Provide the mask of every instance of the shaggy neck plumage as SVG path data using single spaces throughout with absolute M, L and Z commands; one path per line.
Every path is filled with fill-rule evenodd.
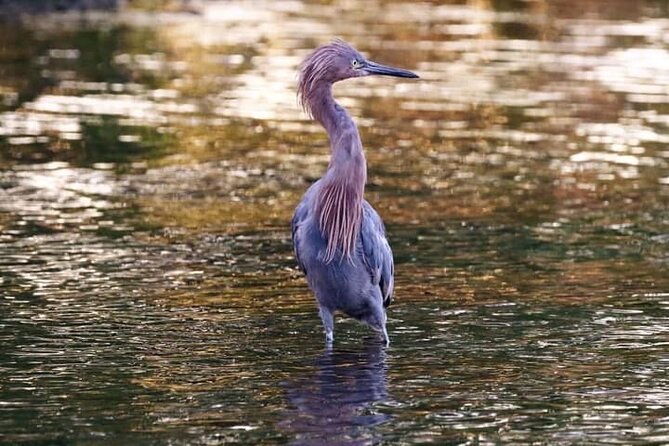
M 307 106 L 313 117 L 321 123 L 330 137 L 331 155 L 329 166 L 323 178 L 315 210 L 319 218 L 319 225 L 322 233 L 327 240 L 327 247 L 324 261 L 332 261 L 338 254 L 351 260 L 361 225 L 363 195 L 366 178 L 366 163 L 358 131 L 352 119 L 343 107 L 336 103 L 332 95 L 332 85 L 326 82 L 313 86 L 320 91 L 311 91 L 307 98 Z

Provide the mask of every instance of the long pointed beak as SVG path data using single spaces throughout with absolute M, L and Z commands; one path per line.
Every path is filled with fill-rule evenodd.
M 418 75 L 410 71 L 398 68 L 387 66 L 370 61 L 367 61 L 364 66 L 364 70 L 371 74 L 399 77 L 408 78 L 419 78 Z

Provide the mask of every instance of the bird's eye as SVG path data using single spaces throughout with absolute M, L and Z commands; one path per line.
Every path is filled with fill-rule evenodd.
M 352 67 L 354 68 L 358 68 L 360 67 L 360 63 L 357 59 L 353 59 L 351 62 Z

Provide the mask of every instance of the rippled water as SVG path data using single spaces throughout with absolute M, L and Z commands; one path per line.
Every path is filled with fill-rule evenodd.
M 42 13 L 34 7 L 18 18 L 16 2 L 0 21 L 0 367 L 0 442 L 10 444 L 479 444 L 668 444 L 669 438 L 669 11 L 664 1 L 486 1 L 438 2 L 171 2 L 165 11 L 149 9 L 155 2 L 134 1 L 117 11 Z M 363 79 L 337 85 L 335 92 L 360 125 L 370 169 L 367 196 L 385 219 L 396 258 L 396 299 L 388 316 L 392 347 L 384 350 L 366 328 L 342 319 L 334 349 L 325 351 L 316 308 L 292 257 L 287 223 L 301 194 L 327 167 L 327 139 L 299 109 L 295 99 L 295 68 L 310 49 L 336 36 L 346 39 L 374 59 L 417 71 L 422 80 Z

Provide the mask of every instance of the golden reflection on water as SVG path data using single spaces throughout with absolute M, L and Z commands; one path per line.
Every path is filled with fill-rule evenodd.
M 660 111 L 623 109 L 625 103 L 636 104 L 640 94 L 648 96 L 645 104 L 663 104 L 666 50 L 646 48 L 614 49 L 603 54 L 618 36 L 644 37 L 650 45 L 662 38 L 663 22 L 654 19 L 626 22 L 559 17 L 553 21 L 546 19 L 559 12 L 538 1 L 523 11 L 496 12 L 487 1 L 467 5 L 447 5 L 386 3 L 372 14 L 388 26 L 392 36 L 367 35 L 361 46 L 378 59 L 416 68 L 424 80 L 416 84 L 376 79 L 345 83 L 336 88 L 341 100 L 359 117 L 371 167 L 370 182 L 381 190 L 370 195 L 392 224 L 427 224 L 444 219 L 478 219 L 491 217 L 508 208 L 522 206 L 513 196 L 514 186 L 537 192 L 532 204 L 539 210 L 551 188 L 523 180 L 527 172 L 540 171 L 554 177 L 555 195 L 562 196 L 563 185 L 591 170 L 598 175 L 576 184 L 577 190 L 607 192 L 599 183 L 617 179 L 634 180 L 643 175 L 638 168 L 667 168 L 666 153 L 655 148 L 668 142 L 658 127 L 664 119 Z M 159 88 L 148 88 L 140 83 L 112 83 L 73 78 L 64 70 L 56 90 L 83 95 L 41 94 L 18 111 L 0 115 L 0 132 L 11 146 L 39 144 L 55 136 L 64 141 L 81 139 L 82 117 L 99 114 L 117 116 L 130 126 L 130 133 L 119 135 L 119 142 L 139 142 L 132 125 L 165 125 L 178 138 L 176 153 L 157 163 L 178 164 L 223 159 L 236 163 L 240 172 L 266 168 L 279 161 L 278 177 L 292 175 L 300 156 L 310 161 L 305 182 L 317 177 L 326 164 L 327 145 L 324 135 L 296 108 L 294 86 L 296 66 L 309 49 L 287 32 L 286 22 L 311 31 L 310 41 L 328 40 L 331 35 L 355 34 L 371 18 L 372 9 L 363 8 L 340 30 L 323 27 L 324 17 L 335 16 L 349 7 L 266 3 L 262 9 L 251 8 L 247 3 L 204 3 L 198 15 L 169 13 L 153 23 L 159 48 L 150 54 L 136 49 L 134 39 L 112 57 L 115 64 L 139 79 L 152 75 Z M 271 224 L 287 216 L 301 186 L 298 180 L 281 181 L 263 192 L 261 183 L 237 197 L 234 172 L 218 172 L 231 183 L 214 188 L 209 198 L 189 198 L 197 189 L 137 197 L 141 206 L 158 226 L 197 227 L 216 220 L 218 231 L 254 223 L 267 206 L 275 210 L 269 215 Z M 73 48 L 50 48 L 45 58 L 60 63 L 82 59 L 83 51 Z M 538 39 L 506 38 L 503 24 L 522 24 L 543 37 Z M 119 15 L 120 22 L 149 24 L 152 15 L 140 12 Z M 513 174 L 516 185 L 508 183 L 509 194 L 496 194 L 505 175 Z M 430 34 L 419 28 L 405 25 L 431 23 Z M 412 195 L 393 194 L 394 189 L 422 195 L 416 202 Z M 195 172 L 198 185 L 210 180 Z M 624 94 L 624 102 L 614 98 L 612 94 Z M 664 185 L 666 175 L 655 180 Z M 406 211 L 418 207 L 419 215 Z M 618 122 L 605 121 L 618 115 Z M 403 37 L 393 39 L 392 31 Z
M 95 117 L 115 118 L 120 130 L 110 138 L 120 145 L 136 145 L 140 151 L 146 137 L 143 127 L 155 127 L 159 134 L 170 134 L 169 150 L 149 159 L 148 169 L 123 177 L 94 172 L 97 190 L 78 190 L 47 173 L 36 173 L 32 181 L 48 181 L 55 194 L 76 194 L 82 208 L 95 195 L 140 208 L 148 226 L 232 233 L 262 224 L 273 226 L 287 220 L 303 188 L 320 175 L 327 163 L 327 141 L 323 132 L 298 109 L 295 98 L 296 66 L 313 46 L 336 35 L 346 37 L 375 59 L 416 69 L 423 80 L 410 84 L 401 80 L 368 79 L 336 85 L 336 94 L 358 119 L 370 164 L 369 196 L 391 225 L 427 226 L 462 220 L 510 222 L 530 218 L 540 222 L 583 217 L 606 201 L 618 213 L 632 208 L 620 196 L 639 198 L 650 209 L 666 206 L 667 135 L 662 130 L 666 123 L 666 50 L 656 47 L 664 41 L 667 22 L 631 6 L 628 20 L 611 19 L 592 2 L 577 5 L 595 16 L 575 17 L 565 2 L 532 2 L 507 11 L 486 0 L 462 5 L 382 3 L 373 8 L 362 4 L 334 4 L 215 2 L 198 4 L 193 11 L 152 12 L 127 10 L 115 15 L 91 14 L 88 18 L 92 27 L 107 20 L 127 27 L 109 53 L 111 81 L 94 72 L 79 71 L 77 65 L 90 58 L 86 48 L 77 48 L 69 41 L 57 42 L 36 55 L 43 76 L 55 82 L 16 109 L 0 113 L 0 133 L 9 148 L 2 161 L 9 166 L 26 154 L 37 159 L 68 159 L 68 154 L 97 143 L 86 136 L 90 128 L 106 124 Z M 77 23 L 50 16 L 29 25 L 48 35 L 63 32 L 76 35 Z M 10 103 L 19 92 L 8 81 L 1 91 Z M 344 13 L 351 14 L 348 21 L 330 20 Z M 132 191 L 121 199 L 120 191 Z

